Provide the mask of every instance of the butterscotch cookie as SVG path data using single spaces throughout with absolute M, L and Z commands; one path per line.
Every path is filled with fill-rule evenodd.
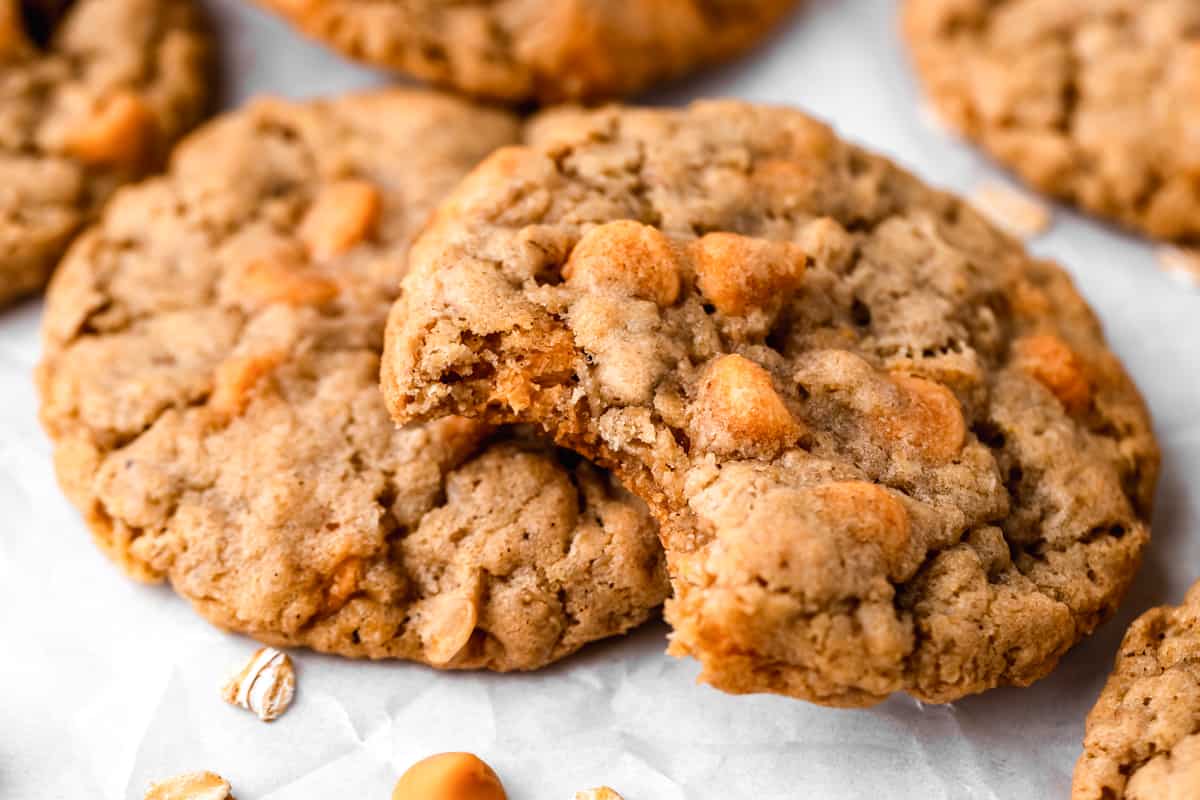
M 528 146 L 496 152 L 456 190 L 416 245 L 406 288 L 390 320 L 383 366 L 384 395 L 398 420 L 431 419 L 453 413 L 542 424 L 562 443 L 612 468 L 657 514 L 673 580 L 673 652 L 699 658 L 705 680 L 727 691 L 782 693 L 835 705 L 867 705 L 900 690 L 930 701 L 946 701 L 1002 684 L 1027 684 L 1045 675 L 1064 652 L 1108 615 L 1123 595 L 1145 546 L 1158 461 L 1147 412 L 1089 310 L 1060 267 L 1034 259 L 959 200 L 928 188 L 883 158 L 839 140 L 829 129 L 795 110 L 710 101 L 684 109 L 551 113 L 533 125 Z
M 1159 238 L 1200 241 L 1200 2 L 1189 0 L 905 0 L 902 23 L 920 75 L 936 105 L 948 122 L 1034 186 L 1097 214 Z
M 356 59 L 401 71 L 474 95 L 510 102 L 534 100 L 546 103 L 623 96 L 733 56 L 757 43 L 798 0 L 622 0 L 616 3 L 593 0 L 494 0 L 485 3 L 447 0 L 259 0 L 287 17 L 302 30 Z
M 159 165 L 172 142 L 201 118 L 210 94 L 208 38 L 192 0 L 0 0 L 0 305 L 41 288 L 73 235 L 120 185 Z
M 59 482 L 86 518 L 100 546 L 133 577 L 167 580 L 210 621 L 278 646 L 301 645 L 350 656 L 405 658 L 450 668 L 532 669 L 596 639 L 622 632 L 646 619 L 667 592 L 660 549 L 646 508 L 601 471 L 518 430 L 493 431 L 479 422 L 456 419 L 396 430 L 377 385 L 384 323 L 406 265 L 408 243 L 434 204 L 479 158 L 520 135 L 516 118 L 430 93 L 394 91 L 304 104 L 264 100 L 223 118 L 179 145 L 168 174 L 123 191 L 71 248 L 51 286 L 45 321 L 45 358 L 38 371 L 43 423 L 53 438 Z
M 1134 622 L 1122 642 L 1113 673 L 1088 718 L 1084 752 L 1076 766 L 1072 792 L 1072 800 L 1187 800 L 1200 796 L 1200 584 L 1194 586 L 1180 608 L 1162 607 L 1151 610 Z

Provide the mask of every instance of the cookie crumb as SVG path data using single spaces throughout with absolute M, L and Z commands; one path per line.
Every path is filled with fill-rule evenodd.
M 1176 247 L 1163 247 L 1157 251 L 1156 258 L 1160 268 L 1170 276 L 1179 282 L 1193 289 L 1200 289 L 1200 250 Z
M 971 205 L 995 224 L 1011 234 L 1024 238 L 1030 238 L 1048 230 L 1052 221 L 1052 215 L 1049 207 L 1025 193 L 1000 183 L 989 183 L 979 187 L 971 194 L 970 201 Z
M 229 783 L 219 775 L 207 771 L 182 774 L 152 783 L 144 796 L 144 800 L 234 800 Z
M 251 659 L 227 681 L 222 690 L 222 696 L 226 701 L 255 713 L 261 721 L 269 722 L 281 716 L 291 704 L 295 689 L 295 674 L 291 659 L 287 654 L 270 647 L 264 647 L 255 652 Z

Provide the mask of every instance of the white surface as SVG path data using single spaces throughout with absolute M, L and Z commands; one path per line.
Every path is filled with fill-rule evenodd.
M 1032 247 L 1070 267 L 1153 407 L 1165 455 L 1153 544 L 1134 590 L 1118 618 L 1070 654 L 1052 677 L 1028 690 L 1000 690 L 947 707 L 924 707 L 899 697 L 871 711 L 834 711 L 772 697 L 732 698 L 694 684 L 695 665 L 662 656 L 665 628 L 653 625 L 628 640 L 597 646 L 555 668 L 530 676 L 445 675 L 412 665 L 352 663 L 299 651 L 297 702 L 271 726 L 219 700 L 218 689 L 227 669 L 254 650 L 252 641 L 212 630 L 166 587 L 148 588 L 128 582 L 92 548 L 82 525 L 53 482 L 49 444 L 38 428 L 30 372 L 38 356 L 36 303 L 0 315 L 0 798 L 140 798 L 148 781 L 183 771 L 211 769 L 230 779 L 240 800 L 389 796 L 394 780 L 415 758 L 446 749 L 476 751 L 498 769 L 515 800 L 570 798 L 576 790 L 607 782 L 631 800 L 802 798 L 1065 798 L 1087 711 L 1106 677 L 1121 632 L 1132 617 L 1156 602 L 1177 601 L 1200 570 L 1200 499 L 1189 488 L 1200 470 L 1200 297 L 1156 270 L 1150 245 L 1059 209 L 1055 228 Z M 998 173 L 968 147 L 948 141 L 920 120 L 916 90 L 898 40 L 890 0 L 811 0 L 808 10 L 751 58 L 658 95 L 666 103 L 713 94 L 800 105 L 833 122 L 845 135 L 881 149 L 936 183 L 965 192 Z M 225 31 L 231 104 L 257 91 L 304 97 L 381 81 L 293 38 L 279 23 L 233 0 L 211 0 Z

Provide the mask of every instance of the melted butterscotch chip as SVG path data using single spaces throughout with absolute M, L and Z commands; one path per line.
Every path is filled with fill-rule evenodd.
M 302 222 L 300 236 L 315 259 L 322 260 L 336 256 L 356 246 L 370 235 L 379 217 L 381 209 L 381 195 L 375 186 L 364 180 L 342 180 L 323 187 Z
M 671 242 L 656 229 L 633 221 L 618 221 L 595 227 L 586 233 L 572 251 L 561 273 L 568 282 L 590 289 L 609 288 L 665 306 L 673 304 L 679 295 L 680 277 L 678 257 Z
M 783 305 L 802 281 L 807 257 L 799 247 L 790 243 L 773 242 L 727 233 L 711 233 L 693 243 L 689 250 L 695 265 L 699 290 L 719 311 L 729 315 L 744 315 L 753 311 Z
M 342 608 L 359 589 L 364 577 L 365 564 L 362 559 L 355 557 L 349 557 L 339 564 L 331 573 L 325 601 L 325 613 L 333 613 Z
M 1087 410 L 1091 401 L 1091 389 L 1083 364 L 1071 348 L 1058 336 L 1051 334 L 1038 334 L 1020 338 L 1013 345 L 1013 362 L 1018 368 L 1027 372 L 1050 391 L 1063 405 L 1069 413 L 1078 414 Z
M 282 303 L 294 306 L 318 306 L 333 300 L 340 292 L 338 284 L 309 267 L 302 264 L 287 263 L 279 258 L 269 256 L 248 263 L 241 270 L 237 281 L 242 300 L 251 305 L 266 305 L 274 303 Z
M 689 432 L 696 445 L 703 450 L 722 455 L 756 455 L 771 457 L 795 442 L 803 430 L 774 388 L 771 377 L 762 367 L 739 355 L 726 355 L 717 359 L 709 365 L 700 381 L 690 414 Z
M 134 92 L 122 92 L 104 100 L 91 116 L 79 123 L 67 139 L 66 148 L 69 153 L 89 165 L 119 167 L 128 169 L 136 167 L 146 159 L 157 135 L 155 118 L 145 101 Z
M 32 47 L 32 43 L 26 33 L 18 0 L 0 0 L 0 58 L 18 55 L 26 52 Z
M 234 356 L 218 365 L 214 374 L 214 387 L 208 403 L 209 407 L 223 417 L 233 417 L 239 415 L 248 403 L 254 386 L 278 366 L 283 360 L 286 354 L 275 351 L 249 356 Z
M 911 538 L 911 529 L 908 515 L 902 503 L 889 491 L 877 485 L 861 481 L 844 481 L 818 486 L 809 491 L 819 501 L 821 513 L 833 518 L 847 520 L 846 532 L 861 543 L 877 546 L 889 568 L 889 574 L 895 576 L 904 562 Z
M 946 462 L 959 455 L 966 437 L 966 424 L 959 401 L 948 388 L 941 384 L 914 376 L 899 374 L 890 378 L 899 391 L 895 405 L 888 409 L 878 422 L 888 435 L 934 462 Z

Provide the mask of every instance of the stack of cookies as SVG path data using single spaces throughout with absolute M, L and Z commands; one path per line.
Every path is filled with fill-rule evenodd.
M 1063 268 L 1032 255 L 971 208 L 797 110 L 720 100 L 673 109 L 565 106 L 523 114 L 494 105 L 612 100 L 749 48 L 786 15 L 791 1 L 699 2 L 265 0 L 302 29 L 355 57 L 430 80 L 475 99 L 408 87 L 298 103 L 263 98 L 217 118 L 175 146 L 164 173 L 115 191 L 161 166 L 170 144 L 201 117 L 209 84 L 206 35 L 189 0 L 0 0 L 0 297 L 38 288 L 57 261 L 44 316 L 45 355 L 36 375 L 60 482 L 103 550 L 135 579 L 168 581 L 214 624 L 271 643 L 358 657 L 407 659 L 446 669 L 534 670 L 645 622 L 665 603 L 672 654 L 697 659 L 703 680 L 730 693 L 771 692 L 832 706 L 871 706 L 900 691 L 933 703 L 1041 679 L 1120 604 L 1146 549 L 1159 457 L 1146 406 Z M 1200 2 L 1043 2 L 1036 27 L 1021 24 L 1031 0 L 906 0 L 902 14 L 917 66 L 946 117 L 1037 187 L 1149 234 L 1185 245 L 1200 236 L 1200 141 Z M 1075 798 L 1191 797 L 1200 787 L 1199 600 L 1153 613 L 1136 624 L 1092 719 Z M 139 32 L 116 48 L 100 31 L 119 23 Z

